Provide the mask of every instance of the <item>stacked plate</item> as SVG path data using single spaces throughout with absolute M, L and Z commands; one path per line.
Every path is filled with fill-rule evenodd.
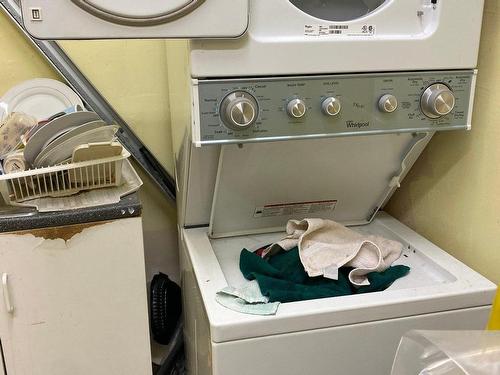
M 28 139 L 24 152 L 24 157 L 28 165 L 38 168 L 52 166 L 65 162 L 71 161 L 73 152 L 78 146 L 97 143 L 111 143 L 114 139 L 119 126 L 108 125 L 101 120 L 98 115 L 93 112 L 82 111 L 64 115 L 53 120 L 45 125 Z

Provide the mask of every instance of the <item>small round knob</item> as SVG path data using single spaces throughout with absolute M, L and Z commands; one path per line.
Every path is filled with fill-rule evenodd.
M 324 114 L 328 116 L 333 116 L 331 117 L 338 115 L 341 111 L 341 104 L 339 100 L 337 98 L 333 97 L 327 97 L 322 103 L 322 109 Z
M 226 96 L 223 100 L 221 104 L 219 113 L 224 124 L 234 130 L 242 130 L 247 128 L 256 123 L 258 111 L 258 104 L 255 98 L 249 93 L 245 91 L 235 91 Z
M 398 107 L 398 101 L 396 97 L 394 95 L 390 94 L 384 94 L 379 100 L 378 106 L 379 106 L 380 111 L 384 112 L 385 113 L 391 113 L 395 112 Z
M 305 115 L 307 110 L 305 102 L 303 100 L 296 98 L 297 99 L 292 99 L 287 105 L 287 111 L 290 117 L 297 118 L 297 119 L 301 118 Z
M 442 83 L 435 83 L 427 88 L 422 95 L 421 100 L 421 110 L 428 118 L 436 119 L 449 114 L 455 108 L 455 96 L 449 87 Z

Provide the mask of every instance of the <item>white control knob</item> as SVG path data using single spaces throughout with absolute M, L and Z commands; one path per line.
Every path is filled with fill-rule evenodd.
M 226 96 L 223 100 L 220 107 L 219 113 L 224 124 L 228 127 L 234 130 L 242 130 L 248 128 L 256 122 L 258 114 L 258 104 L 255 98 L 249 93 L 245 91 L 235 91 Z
M 307 110 L 307 109 L 306 105 L 304 101 L 298 98 L 294 99 L 292 99 L 287 105 L 287 113 L 292 117 L 297 119 L 301 118 L 306 114 Z
M 422 95 L 421 100 L 421 110 L 428 118 L 436 119 L 449 114 L 454 109 L 456 100 L 455 96 L 449 87 L 442 83 L 435 83 L 427 88 Z
M 394 95 L 390 94 L 384 94 L 379 100 L 378 106 L 380 110 L 381 111 L 385 113 L 391 113 L 395 112 L 398 107 L 398 101 L 396 97 Z
M 342 108 L 340 102 L 337 98 L 333 97 L 327 97 L 322 103 L 322 109 L 324 114 L 328 116 L 336 116 L 340 113 Z

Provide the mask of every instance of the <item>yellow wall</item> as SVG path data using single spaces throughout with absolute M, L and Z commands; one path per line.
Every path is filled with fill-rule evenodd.
M 167 62 L 169 78 L 169 91 L 171 115 L 172 143 L 174 152 L 178 152 L 181 146 L 186 129 L 186 124 L 190 124 L 191 101 L 186 98 L 190 98 L 190 80 L 189 57 L 188 42 L 185 40 L 166 41 L 167 53 Z
M 0 12 L 0 49 L 1 53 L 0 64 L 0 96 L 15 84 L 28 79 L 43 77 L 57 79 L 57 75 L 53 70 L 30 44 L 26 42 L 24 36 L 12 24 L 9 18 L 2 12 Z

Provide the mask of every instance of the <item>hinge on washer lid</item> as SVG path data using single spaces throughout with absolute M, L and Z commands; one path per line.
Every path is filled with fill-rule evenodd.
M 390 181 L 388 185 L 389 187 L 389 191 L 383 202 L 385 205 L 385 203 L 388 199 L 393 191 L 401 187 L 401 176 L 394 176 Z M 380 210 L 381 206 L 377 206 L 379 207 L 375 207 L 371 215 L 367 218 L 368 222 L 371 222 L 375 217 L 379 210 Z
M 369 223 L 373 220 L 380 209 L 380 207 L 376 207 L 376 209 L 375 207 L 372 213 L 371 213 L 367 219 L 368 224 Z

